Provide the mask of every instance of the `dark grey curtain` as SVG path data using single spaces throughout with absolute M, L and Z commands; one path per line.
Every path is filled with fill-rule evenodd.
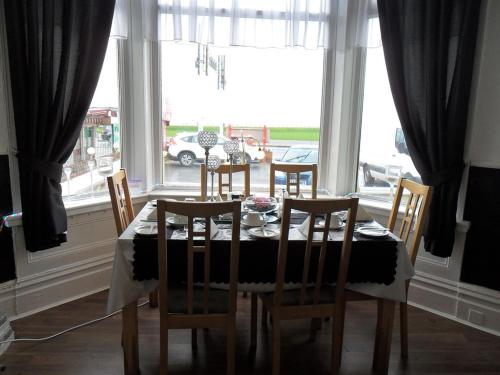
M 100 73 L 107 46 L 113 14 L 115 0 L 4 0 L 13 103 L 18 153 L 23 220 L 26 248 L 31 251 L 38 251 L 59 245 L 66 240 L 67 220 L 61 196 L 60 182 L 63 164 L 69 157 L 77 141 L 86 112 L 91 102 Z
M 411 157 L 422 178 L 423 183 L 433 187 L 430 211 L 424 234 L 426 250 L 437 256 L 446 257 L 452 253 L 455 231 L 457 202 L 463 167 L 463 154 L 472 75 L 475 55 L 475 46 L 481 0 L 378 0 L 378 9 L 383 46 L 391 89 L 396 107 Z

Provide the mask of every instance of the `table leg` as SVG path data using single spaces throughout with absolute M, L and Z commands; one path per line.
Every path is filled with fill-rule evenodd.
M 394 317 L 395 303 L 394 301 L 385 299 L 377 299 L 377 323 L 375 345 L 373 361 L 373 370 L 377 373 L 387 374 L 388 370 L 391 348 L 392 333 Z
M 125 306 L 122 310 L 122 336 L 123 346 L 124 368 L 124 375 L 136 375 L 140 374 L 139 366 L 138 343 L 138 331 L 137 308 L 137 300 Z

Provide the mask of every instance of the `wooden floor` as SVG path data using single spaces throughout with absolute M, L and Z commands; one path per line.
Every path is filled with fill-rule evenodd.
M 389 374 L 500 374 L 500 338 L 411 307 L 409 311 L 410 329 L 410 358 L 407 364 L 399 359 L 399 327 L 395 326 Z M 4 368 L 0 375 L 72 375 L 123 374 L 123 366 L 120 342 L 121 328 L 121 316 L 117 315 L 102 322 L 68 333 L 45 343 L 14 343 L 0 359 L 0 363 Z M 315 343 L 308 342 L 309 325 L 307 321 L 283 323 L 282 374 L 327 374 L 330 361 L 330 322 L 325 324 Z M 190 342 L 190 331 L 174 331 L 169 338 L 169 357 L 171 374 L 223 374 L 225 370 L 225 339 L 222 332 L 215 330 L 207 332 L 199 329 L 198 352 L 192 353 Z M 69 327 L 98 317 L 104 314 L 107 292 L 98 294 L 48 310 L 12 323 L 17 337 L 39 337 L 52 334 Z M 371 370 L 375 325 L 375 306 L 373 302 L 350 303 L 347 310 L 342 373 L 356 375 L 371 374 Z M 270 374 L 270 332 L 259 328 L 258 346 L 255 353 L 249 352 L 249 321 L 250 299 L 240 298 L 237 325 L 238 334 L 237 349 L 237 374 Z M 141 375 L 157 374 L 159 361 L 158 310 L 144 306 L 139 310 Z

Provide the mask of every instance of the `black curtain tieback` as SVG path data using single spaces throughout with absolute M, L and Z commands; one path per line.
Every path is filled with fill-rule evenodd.
M 23 167 L 29 168 L 38 172 L 42 175 L 47 177 L 57 182 L 61 181 L 63 166 L 63 164 L 56 162 L 49 161 L 18 153 L 16 156 L 20 162 L 25 166 Z
M 439 170 L 439 171 L 428 173 L 422 173 L 421 176 L 422 180 L 426 185 L 435 186 L 441 185 L 448 181 L 452 180 L 460 176 L 461 176 L 464 167 L 463 163 L 459 165 L 455 166 Z

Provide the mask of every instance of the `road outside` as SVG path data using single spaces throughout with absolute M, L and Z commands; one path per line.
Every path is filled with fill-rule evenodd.
M 186 183 L 190 185 L 199 184 L 200 178 L 200 164 L 196 163 L 190 167 L 182 167 L 179 162 L 166 159 L 164 159 L 164 177 L 166 185 L 182 185 Z M 252 185 L 263 185 L 268 186 L 269 182 L 270 168 L 268 163 L 260 162 L 262 163 L 251 163 L 251 181 Z M 288 148 L 285 146 L 268 147 L 273 153 L 273 160 L 281 158 Z M 242 176 L 234 175 L 234 185 L 242 185 L 243 183 Z M 304 142 L 290 141 L 289 144 L 304 144 Z
M 164 176 L 166 185 L 177 186 L 189 186 L 194 188 L 199 186 L 200 176 L 200 164 L 196 163 L 191 167 L 183 167 L 176 161 L 164 159 Z M 383 181 L 376 180 L 371 186 L 365 186 L 363 175 L 363 171 L 360 167 L 358 171 L 358 191 L 374 196 L 377 196 L 389 200 L 391 195 L 389 184 Z M 251 182 L 252 186 L 256 186 L 269 187 L 270 169 L 269 163 L 251 163 Z M 306 144 L 310 145 L 311 141 L 282 141 L 275 143 L 280 144 L 268 148 L 273 152 L 273 160 L 280 159 L 286 151 L 288 146 Z M 238 175 L 234 175 L 234 186 L 243 186 L 243 177 Z M 215 179 L 215 186 L 217 186 L 217 179 Z

